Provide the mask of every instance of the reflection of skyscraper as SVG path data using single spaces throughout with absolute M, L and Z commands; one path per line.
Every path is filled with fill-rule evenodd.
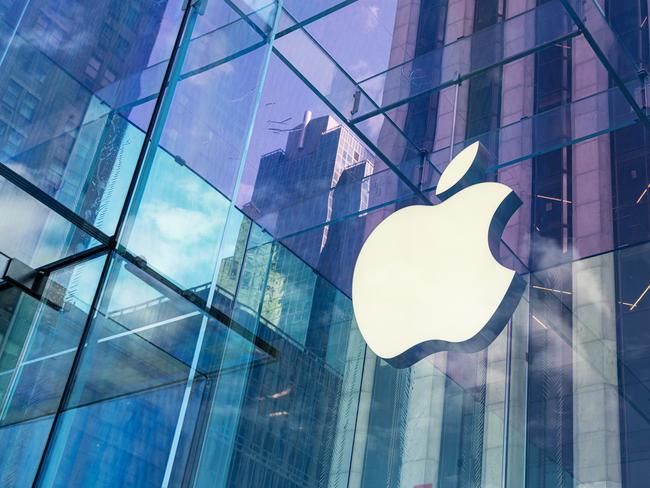
M 314 231 L 304 233 L 294 239 L 288 245 L 313 267 L 317 265 L 328 240 L 329 228 L 321 224 L 331 221 L 338 215 L 348 215 L 368 207 L 369 187 L 363 179 L 373 173 L 374 157 L 356 137 L 329 115 L 311 119 L 311 112 L 306 112 L 304 122 L 289 133 L 285 149 L 268 153 L 261 158 L 254 192 L 251 199 L 250 210 L 260 215 L 260 220 L 280 239 L 289 236 L 295 232 L 317 227 Z
M 140 5 L 112 0 L 101 0 L 93 3 L 92 7 L 45 0 L 34 0 L 21 17 L 22 1 L 0 7 L 0 32 L 8 31 L 17 24 L 17 30 L 1 60 L 0 83 L 5 89 L 0 98 L 0 160 L 91 222 L 97 219 L 101 202 L 116 164 L 117 150 L 125 133 L 130 107 L 119 110 L 115 106 L 138 100 L 141 90 L 140 73 L 147 67 L 161 26 L 164 9 L 156 8 L 154 0 L 147 0 Z M 112 109 L 119 113 L 107 115 Z

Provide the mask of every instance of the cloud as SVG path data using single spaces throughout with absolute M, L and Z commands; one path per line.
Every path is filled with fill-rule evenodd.
M 210 282 L 215 265 L 215 255 L 224 228 L 224 219 L 222 215 L 211 215 L 206 211 L 177 206 L 171 202 L 156 199 L 141 205 L 131 236 L 128 241 L 128 246 L 134 253 L 145 257 L 149 265 L 162 272 L 185 288 Z
M 349 74 L 356 80 L 362 80 L 368 78 L 374 74 L 370 68 L 369 64 L 365 59 L 360 59 L 348 67 Z
M 378 5 L 373 4 L 368 7 L 368 13 L 366 17 L 366 22 L 365 26 L 368 31 L 374 30 L 378 27 L 379 23 L 379 15 L 380 9 Z

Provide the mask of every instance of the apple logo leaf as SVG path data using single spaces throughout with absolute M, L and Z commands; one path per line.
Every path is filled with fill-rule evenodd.
M 467 187 L 481 182 L 485 180 L 485 170 L 491 158 L 490 154 L 479 142 L 475 142 L 456 155 L 444 170 L 439 180 L 436 190 L 436 195 L 442 200 L 446 199 Z
M 445 350 L 476 351 L 487 347 L 500 333 L 512 315 L 525 289 L 525 281 L 514 271 L 501 265 L 496 258 L 501 236 L 506 224 L 521 203 L 514 191 L 504 184 L 484 181 L 485 168 L 490 159 L 489 153 L 477 142 L 461 151 L 450 163 L 441 176 L 436 192 L 443 202 L 437 205 L 415 205 L 400 209 L 381 222 L 366 239 L 355 264 L 352 287 L 353 307 L 358 326 L 369 347 L 380 357 L 396 367 L 407 367 L 435 352 Z

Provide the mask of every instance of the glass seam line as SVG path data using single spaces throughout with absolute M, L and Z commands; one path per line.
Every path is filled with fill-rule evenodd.
M 270 62 L 275 37 L 281 16 L 283 0 L 278 0 L 272 29 L 267 39 L 268 47 L 263 63 L 259 78 L 259 82 L 253 112 L 251 116 L 238 171 L 234 186 L 233 194 L 229 204 L 228 212 L 219 244 L 215 250 L 215 255 L 218 256 L 225 238 L 225 233 L 236 207 L 236 201 L 241 181 L 243 177 L 250 142 L 263 89 Z M 198 336 L 193 359 L 182 401 L 162 483 L 160 488 L 167 488 L 169 484 L 186 415 L 193 384 L 196 369 L 201 352 L 207 324 L 207 316 L 202 318 L 201 328 Z M 207 298 L 208 308 L 213 300 L 218 276 L 218 267 L 216 263 Z
M 260 27 L 251 20 L 249 16 L 244 13 L 241 9 L 230 0 L 224 0 L 224 4 L 225 3 L 247 24 L 264 40 L 266 37 L 266 35 Z
M 355 134 L 363 142 L 368 145 L 371 149 L 400 179 L 407 186 L 415 193 L 426 201 L 429 202 L 421 193 L 418 187 L 406 177 L 396 164 L 393 162 L 380 150 L 361 132 L 359 128 L 354 125 L 346 124 Z M 323 103 L 343 121 L 347 120 L 339 110 L 306 78 L 302 74 L 277 48 L 273 47 L 273 52 L 310 90 L 320 98 Z
M 415 61 L 423 56 L 426 56 L 438 49 L 442 49 L 453 46 L 455 44 L 462 41 L 466 41 L 476 35 L 492 29 L 497 25 L 512 21 L 528 15 L 534 14 L 536 10 L 542 6 L 541 4 L 500 21 L 496 24 L 491 25 L 474 31 L 466 36 L 462 36 L 443 45 L 429 50 L 421 55 L 413 57 L 405 61 L 399 63 L 391 67 L 369 76 L 359 81 L 358 83 L 362 84 L 382 75 L 386 75 L 397 68 L 403 67 Z M 553 0 L 542 5 L 547 6 L 554 1 L 559 4 L 561 0 Z
M 16 24 L 8 40 L 5 48 L 2 53 L 0 57 L 0 68 L 4 63 L 5 59 L 13 40 L 17 34 L 19 28 L 22 21 L 31 2 L 31 0 L 27 0 L 16 22 Z
M 94 257 L 100 253 L 112 250 L 127 261 L 140 269 L 149 276 L 155 279 L 176 294 L 183 297 L 210 315 L 231 328 L 248 340 L 254 340 L 242 333 L 245 329 L 241 326 L 237 327 L 233 320 L 220 311 L 203 304 L 201 300 L 193 296 L 187 297 L 186 291 L 176 286 L 170 281 L 164 278 L 151 268 L 139 262 L 136 257 L 120 246 L 113 246 L 114 238 L 103 233 L 75 213 L 19 175 L 0 163 L 0 175 L 7 176 L 12 183 L 17 182 L 17 186 L 33 196 L 40 203 L 50 208 L 59 215 L 86 232 L 99 241 L 99 245 L 78 253 L 61 259 L 37 268 L 38 271 L 49 272 L 81 262 Z M 274 351 L 268 344 L 255 342 L 256 346 L 273 355 Z M 0 284 L 0 289 L 4 288 L 6 284 Z
M 276 37 L 278 39 L 304 27 L 325 17 L 333 13 L 357 2 L 359 0 L 345 0 L 311 16 L 299 22 L 296 19 L 296 24 L 285 29 L 278 33 Z M 291 17 L 295 20 L 288 10 L 284 9 L 284 11 L 291 15 Z
M 22 347 L 17 359 L 15 368 L 11 375 L 4 393 L 0 407 L 0 423 L 4 420 L 8 412 L 10 404 L 13 398 L 17 384 L 22 373 L 25 359 L 31 350 L 32 342 L 33 337 L 41 319 L 45 305 L 43 300 L 38 303 L 37 309 L 33 315 L 31 322 L 24 341 L 25 347 Z
M 144 136 L 144 142 L 134 169 L 132 178 L 124 200 L 124 205 L 117 222 L 115 234 L 117 242 L 124 236 L 127 218 L 133 207 L 137 196 L 137 190 L 140 182 L 145 181 L 148 171 L 156 151 L 161 134 L 165 124 L 171 102 L 171 98 L 175 90 L 182 65 L 178 58 L 184 58 L 191 37 L 191 33 L 185 37 L 185 32 L 192 20 L 192 13 L 196 11 L 194 5 L 186 9 L 182 19 L 178 34 L 173 47 L 155 106 L 151 117 L 151 121 Z
M 71 393 L 76 373 L 79 367 L 84 345 L 88 339 L 93 319 L 99 304 L 102 290 L 111 268 L 113 251 L 116 246 L 116 241 L 113 237 L 109 243 L 110 248 L 100 275 L 79 342 L 78 349 L 73 359 L 62 395 L 58 403 L 34 478 L 33 486 L 41 486 L 44 482 L 43 477 L 46 473 L 46 461 L 50 455 L 63 411 L 64 406 L 67 402 Z M 132 197 L 137 184 L 137 177 L 142 167 L 148 146 L 166 91 L 166 87 L 173 70 L 175 58 L 182 40 L 184 31 L 190 15 L 190 9 L 186 9 L 183 14 L 177 35 L 172 50 L 169 63 L 162 81 L 159 98 L 156 102 L 139 157 L 134 169 L 133 176 L 126 194 L 123 207 L 117 222 L 115 236 L 117 236 L 128 214 L 129 201 Z

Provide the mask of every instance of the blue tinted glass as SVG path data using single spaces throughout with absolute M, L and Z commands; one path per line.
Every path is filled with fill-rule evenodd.
M 81 230 L 42 203 L 0 176 L 0 215 L 4 216 L 0 222 L 0 252 L 9 258 L 15 258 L 32 267 L 39 267 L 88 248 L 95 246 L 99 243 L 85 232 Z
M 158 91 L 181 19 L 181 0 L 120 2 L 105 0 L 91 4 L 76 3 L 72 6 L 55 0 L 40 0 L 28 2 L 14 2 L 11 8 L 0 9 L 0 25 L 12 34 L 0 53 L 2 98 L 0 157 L 2 162 L 90 222 L 110 233 L 114 228 L 151 115 L 152 101 Z
M 59 407 L 67 380 L 90 309 L 105 258 L 105 255 L 91 260 L 57 270 L 50 275 L 41 295 L 37 298 L 15 287 L 1 286 L 0 299 L 3 313 L 0 319 L 0 436 L 4 445 L 13 446 L 11 450 L 5 449 L 0 457 L 2 486 L 24 486 L 31 484 L 47 441 L 54 414 Z M 35 390 L 35 383 L 41 386 Z

